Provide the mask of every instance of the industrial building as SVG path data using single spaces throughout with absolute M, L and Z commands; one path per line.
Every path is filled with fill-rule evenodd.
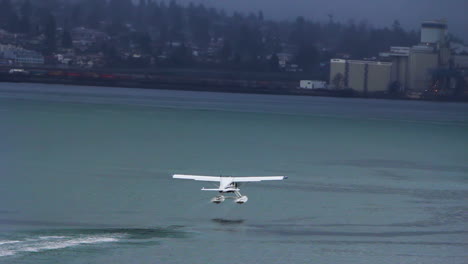
M 434 72 L 445 70 L 468 69 L 468 55 L 458 54 L 450 48 L 450 44 L 447 38 L 447 25 L 445 21 L 436 20 L 434 21 L 426 21 L 421 24 L 421 34 L 420 43 L 412 47 L 391 47 L 389 52 L 383 52 L 379 54 L 380 61 L 352 60 L 332 59 L 330 70 L 330 87 L 337 89 L 344 88 L 350 88 L 362 94 L 381 93 L 385 93 L 391 90 L 400 92 L 411 93 L 421 93 L 431 88 L 434 84 L 434 80 L 433 76 Z M 456 86 L 453 83 L 445 86 Z

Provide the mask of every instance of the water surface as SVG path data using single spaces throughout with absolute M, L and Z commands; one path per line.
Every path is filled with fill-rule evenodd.
M 468 207 L 468 105 L 452 103 L 234 94 L 51 85 L 0 83 L 0 263 L 312 263 L 466 263 Z M 249 203 L 240 206 L 228 201 L 220 205 L 208 203 L 213 193 L 201 192 L 201 187 L 211 187 L 210 183 L 171 180 L 173 173 L 216 175 L 286 175 L 290 178 L 283 182 L 254 183 L 242 186 L 242 192 L 249 196 Z

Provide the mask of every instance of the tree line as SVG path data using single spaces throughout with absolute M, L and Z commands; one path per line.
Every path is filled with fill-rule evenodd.
M 152 0 L 140 0 L 135 2 L 127 0 L 0 0 L 0 28 L 13 33 L 20 33 L 29 36 L 44 35 L 43 53 L 52 54 L 62 47 L 69 49 L 72 45 L 70 30 L 79 26 L 106 32 L 112 39 L 102 46 L 102 50 L 111 61 L 118 62 L 120 52 L 132 50 L 158 58 L 162 54 L 168 54 L 168 65 L 188 67 L 198 66 L 265 71 L 279 71 L 278 54 L 287 53 L 292 55 L 292 61 L 305 71 L 315 72 L 333 57 L 343 53 L 357 59 L 376 56 L 379 52 L 388 50 L 390 46 L 408 46 L 416 44 L 419 39 L 419 32 L 404 30 L 396 19 L 389 27 L 378 28 L 364 21 L 337 22 L 331 14 L 325 22 L 298 17 L 291 21 L 277 21 L 265 18 L 262 11 L 246 14 L 235 12 L 231 13 L 197 4 L 182 5 L 173 0 L 168 2 Z M 195 60 L 193 51 L 195 47 L 211 59 L 202 62 Z M 180 43 L 174 47 L 166 43 Z

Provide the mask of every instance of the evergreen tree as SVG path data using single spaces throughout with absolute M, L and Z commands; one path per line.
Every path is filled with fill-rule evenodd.
M 169 41 L 169 31 L 168 27 L 166 23 L 162 23 L 160 26 L 159 35 L 159 42 L 163 44 L 163 45 Z
M 72 38 L 68 30 L 64 30 L 62 35 L 62 39 L 61 43 L 63 48 L 71 48 L 73 47 Z
M 73 27 L 77 27 L 82 25 L 83 13 L 81 5 L 77 4 L 73 6 L 72 10 L 71 19 L 71 23 Z
M 15 11 L 14 11 L 10 14 L 8 23 L 7 28 L 7 30 L 14 33 L 18 33 L 22 32 L 21 30 L 20 19 Z
M 121 61 L 117 50 L 115 46 L 113 45 L 106 44 L 103 48 L 103 52 L 106 63 L 108 67 L 114 67 L 119 66 L 119 65 Z
M 189 48 L 187 48 L 185 44 L 182 44 L 174 49 L 172 53 L 170 58 L 171 62 L 174 66 L 179 66 L 184 67 L 191 66 L 193 62 L 193 58 Z
M 20 19 L 20 23 L 19 27 L 21 32 L 26 34 L 31 32 L 31 27 L 32 11 L 32 7 L 30 1 L 31 0 L 25 0 L 21 6 L 20 11 L 21 18 Z
M 10 0 L 2 0 L 0 3 L 0 28 L 6 29 L 9 23 L 9 19 L 13 12 L 13 9 Z
M 125 23 L 131 20 L 133 17 L 134 6 L 131 0 L 110 0 L 109 5 L 109 10 L 112 20 L 113 23 Z
M 262 11 L 260 10 L 258 13 L 258 18 L 261 22 L 262 21 L 264 20 L 264 16 Z
M 271 71 L 275 72 L 279 70 L 279 59 L 276 53 L 274 53 L 269 60 L 269 71 Z
M 150 22 L 155 28 L 160 29 L 161 24 L 164 22 L 164 17 L 163 8 L 156 2 L 151 2 L 150 5 L 150 7 L 148 11 L 149 13 L 149 20 Z
M 313 67 L 317 65 L 319 57 L 318 51 L 314 45 L 309 45 L 305 43 L 299 47 L 299 48 L 298 52 L 296 56 L 296 62 L 300 67 L 306 71 L 309 71 L 313 69 Z
M 343 85 L 344 78 L 343 74 L 339 72 L 340 73 L 335 74 L 335 76 L 333 78 L 332 83 L 335 89 L 341 89 Z
M 0 2 L 0 28 L 2 28 L 10 32 L 14 32 L 15 33 L 20 32 L 20 26 L 19 28 L 20 20 L 17 14 L 12 5 L 11 0 L 2 0 L 2 2 Z
M 46 54 L 50 54 L 54 52 L 56 49 L 56 21 L 54 16 L 50 14 L 46 17 L 45 28 L 45 33 L 44 31 L 45 37 L 45 50 Z
M 152 40 L 150 36 L 146 32 L 144 33 L 138 34 L 137 39 L 137 43 L 141 52 L 148 54 L 151 54 L 152 50 L 151 44 Z
M 100 28 L 100 22 L 105 20 L 107 18 L 106 13 L 107 5 L 107 1 L 105 0 L 86 0 L 84 7 L 86 11 L 86 20 L 85 25 L 90 28 L 96 29 Z
M 189 23 L 193 38 L 196 43 L 202 46 L 206 46 L 209 42 L 210 38 L 210 32 L 209 34 L 210 26 L 210 22 L 208 17 L 203 15 L 204 14 L 200 14 L 194 10 L 193 13 L 189 14 Z
M 231 46 L 230 41 L 226 40 L 225 40 L 223 44 L 223 46 L 221 50 L 220 51 L 219 56 L 221 61 L 225 64 L 231 59 L 233 51 Z
M 145 20 L 147 5 L 148 5 L 146 0 L 139 0 L 139 2 L 138 6 L 136 10 L 135 24 L 137 29 L 141 31 L 145 31 L 146 24 L 145 26 L 145 24 L 146 20 Z
M 305 39 L 305 22 L 306 24 L 304 17 L 300 16 L 298 16 L 293 26 L 292 27 L 292 31 L 290 36 L 290 40 L 293 44 L 297 45 L 301 45 L 304 43 Z
M 173 41 L 179 41 L 183 40 L 183 20 L 182 7 L 178 5 L 175 1 L 176 0 L 171 0 L 168 11 L 170 20 L 169 23 L 170 28 L 169 29 L 169 38 Z
M 23 17 L 27 17 L 31 18 L 32 14 L 32 6 L 30 0 L 25 0 L 21 6 L 20 10 L 21 12 L 21 16 Z
M 25 16 L 21 18 L 19 22 L 19 31 L 26 34 L 30 33 L 31 29 L 31 25 L 30 18 L 26 16 Z

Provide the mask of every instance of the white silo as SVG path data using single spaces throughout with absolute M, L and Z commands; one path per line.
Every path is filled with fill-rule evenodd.
M 431 21 L 426 21 L 422 22 L 421 29 L 421 43 L 424 44 L 441 44 L 445 42 L 446 35 L 447 29 L 447 25 L 446 21 L 442 20 L 433 20 Z

